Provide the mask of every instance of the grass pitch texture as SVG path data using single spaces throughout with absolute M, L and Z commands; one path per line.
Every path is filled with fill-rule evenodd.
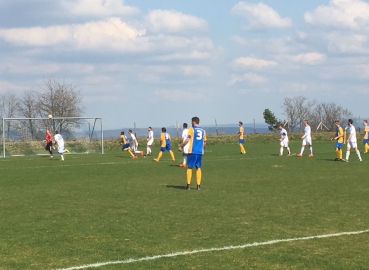
M 369 156 L 362 154 L 363 162 L 359 163 L 355 153 L 351 154 L 349 163 L 335 162 L 334 142 L 318 141 L 314 144 L 314 158 L 307 158 L 308 147 L 304 157 L 288 156 L 279 157 L 279 143 L 260 140 L 245 144 L 247 155 L 240 155 L 236 139 L 219 141 L 213 139 L 207 148 L 203 160 L 203 175 L 202 190 L 197 192 L 194 172 L 191 191 L 185 191 L 185 169 L 178 167 L 182 160 L 181 153 L 175 152 L 177 162 L 171 162 L 169 154 L 165 152 L 159 164 L 152 161 L 159 151 L 157 146 L 153 148 L 153 156 L 134 160 L 125 152 L 121 152 L 118 144 L 111 143 L 105 155 L 66 155 L 63 163 L 56 157 L 14 157 L 0 160 L 0 237 L 0 269 L 57 269 L 96 263 L 140 258 L 184 251 L 225 247 L 274 240 L 364 230 L 369 229 L 369 179 L 368 174 Z M 124 264 L 106 265 L 95 269 L 113 269 L 369 269 L 369 232 L 358 235 L 344 235 L 339 237 L 288 242 L 240 249 L 208 252 Z M 290 146 L 293 154 L 299 152 L 301 142 L 292 142 Z

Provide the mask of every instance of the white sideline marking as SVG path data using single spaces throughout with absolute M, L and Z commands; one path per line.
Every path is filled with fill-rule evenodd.
M 283 239 L 266 241 L 267 242 L 254 242 L 254 243 L 235 246 L 227 246 L 219 248 L 215 248 L 203 249 L 188 251 L 178 252 L 160 255 L 150 256 L 134 259 L 130 258 L 130 259 L 90 264 L 79 266 L 72 266 L 74 267 L 55 269 L 56 270 L 74 270 L 90 268 L 97 268 L 103 266 L 110 265 L 123 264 L 127 264 L 137 262 L 148 261 L 179 256 L 216 251 L 232 250 L 237 249 L 242 249 L 250 247 L 254 247 L 266 245 L 270 245 L 279 243 L 296 241 L 300 241 L 325 238 L 336 237 L 347 235 L 356 235 L 365 233 L 369 233 L 369 229 L 366 230 L 349 232 L 344 232 L 332 234 L 328 234 L 312 236 L 292 238 Z

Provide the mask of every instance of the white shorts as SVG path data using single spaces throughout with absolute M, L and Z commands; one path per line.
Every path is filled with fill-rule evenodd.
M 288 147 L 288 142 L 290 141 L 286 140 L 282 140 L 284 141 L 280 141 L 280 146 L 283 147 Z
M 189 143 L 188 142 L 184 148 L 183 147 L 183 152 L 184 154 L 188 154 L 189 147 Z
M 312 145 L 312 141 L 311 138 L 305 138 L 302 140 L 302 144 L 303 146 L 308 145 Z
M 357 148 L 357 142 L 355 141 L 348 141 L 347 146 L 347 148 L 353 148 L 353 149 Z
M 131 147 L 132 151 L 137 151 L 138 147 L 138 143 L 136 146 L 133 142 Z
M 58 143 L 58 153 L 62 154 L 63 152 L 64 154 L 64 143 Z
M 152 139 L 151 139 L 147 141 L 147 145 L 150 146 L 153 144 L 154 140 Z

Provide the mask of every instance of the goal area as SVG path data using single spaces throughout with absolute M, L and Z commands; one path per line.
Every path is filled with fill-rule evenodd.
M 58 131 L 62 136 L 65 142 L 65 146 L 70 152 L 70 154 L 104 154 L 103 135 L 103 119 L 100 117 L 56 117 L 54 118 L 3 118 L 0 132 L 1 133 L 0 156 L 4 158 L 14 156 L 24 156 L 49 155 L 49 152 L 45 149 L 46 145 L 45 141 L 46 129 L 49 129 L 54 139 L 55 131 Z M 57 154 L 57 145 L 53 153 Z

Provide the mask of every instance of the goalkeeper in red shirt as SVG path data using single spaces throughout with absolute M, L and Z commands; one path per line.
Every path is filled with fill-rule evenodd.
M 46 142 L 47 143 L 45 149 L 47 152 L 48 150 L 50 154 L 50 158 L 53 158 L 53 155 L 52 151 L 53 147 L 52 140 L 52 136 L 49 129 L 47 129 L 46 132 L 46 136 L 44 142 Z

